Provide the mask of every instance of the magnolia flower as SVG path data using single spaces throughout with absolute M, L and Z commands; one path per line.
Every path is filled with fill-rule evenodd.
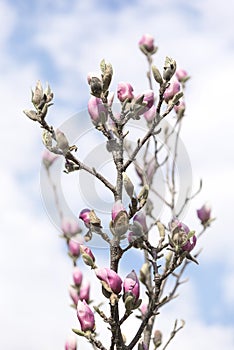
M 199 219 L 200 219 L 202 224 L 204 224 L 208 222 L 210 220 L 211 216 L 211 208 L 207 203 L 205 204 L 201 207 L 201 208 L 197 210 L 197 215 Z
M 155 51 L 153 50 L 155 49 L 154 42 L 154 37 L 149 34 L 144 34 L 140 40 L 138 44 L 140 45 L 138 46 L 142 46 L 149 52 Z
M 64 236 L 70 238 L 81 232 L 81 230 L 79 224 L 74 220 L 70 218 L 65 218 L 62 220 L 62 224 L 61 226 Z
M 93 269 L 95 266 L 94 261 L 95 263 L 95 258 L 90 248 L 86 246 L 82 245 L 80 246 L 82 258 L 85 264 L 92 267 Z
M 146 222 L 146 217 L 143 211 L 140 211 L 136 213 L 133 218 L 133 222 L 138 222 L 141 226 L 144 233 L 148 231 L 147 225 Z
M 75 350 L 77 349 L 77 345 L 76 336 L 73 334 L 71 334 L 67 339 L 67 340 L 65 344 L 65 350 Z
M 130 294 L 135 297 L 134 301 L 136 302 L 139 299 L 140 287 L 139 281 L 136 274 L 134 270 L 132 270 L 126 277 L 123 283 L 124 298 L 125 300 L 126 294 Z
M 91 227 L 90 226 L 90 219 L 89 212 L 90 214 L 90 209 L 86 208 L 84 209 L 80 212 L 79 217 L 82 221 L 83 220 L 84 223 L 87 228 Z
M 68 245 L 68 247 L 70 254 L 74 256 L 74 257 L 78 257 L 80 254 L 80 243 L 74 240 L 75 239 L 70 239 Z
M 130 83 L 124 82 L 119 82 L 117 88 L 117 96 L 121 103 L 127 99 L 131 100 L 134 97 L 133 92 L 133 88 Z
M 183 101 L 179 101 L 179 103 L 174 106 L 174 109 L 177 114 L 178 118 L 182 117 L 184 115 L 185 109 L 185 102 Z
M 180 84 L 177 80 L 173 80 L 172 82 L 171 80 L 169 87 L 165 90 L 164 95 L 164 100 L 167 102 L 173 98 L 176 94 L 177 93 L 180 91 Z
M 115 271 L 112 270 L 108 268 L 100 268 L 95 270 L 96 275 L 98 279 L 102 281 L 103 286 L 107 291 L 112 292 L 116 294 L 118 294 L 121 292 L 122 284 L 122 280 Z
M 94 315 L 92 311 L 88 305 L 87 304 L 85 300 L 81 301 L 82 300 L 79 300 L 77 306 L 77 316 L 79 320 L 81 326 L 81 330 L 85 332 L 88 331 L 93 331 L 95 327 L 95 324 Z
M 79 296 L 80 300 L 86 300 L 84 301 L 88 302 L 90 298 L 90 283 L 88 282 L 84 282 L 86 283 L 82 283 L 82 284 L 79 291 Z
M 107 109 L 104 105 L 101 99 L 97 97 L 91 96 L 88 103 L 88 111 L 90 115 L 92 123 L 96 126 L 99 124 L 103 124 L 106 122 L 108 114 L 108 110 Z
M 83 276 L 83 275 L 81 271 L 78 266 L 75 266 L 73 270 L 73 279 L 74 283 L 76 286 L 80 286 L 82 282 Z
M 74 304 L 77 305 L 79 298 L 79 296 L 77 290 L 71 286 L 69 288 L 69 294 L 71 298 L 72 299 Z
M 119 213 L 119 212 L 124 211 L 125 211 L 125 209 L 121 201 L 122 200 L 117 200 L 114 204 L 112 208 L 112 221 L 114 221 L 116 217 Z
M 152 122 L 154 119 L 156 115 L 156 108 L 154 105 L 146 111 L 143 116 L 144 116 L 144 117 L 147 122 L 148 123 Z
M 188 76 L 188 74 L 185 70 L 181 69 L 178 69 L 176 72 L 176 76 L 179 82 L 184 82 L 182 81 L 187 80 Z
M 153 106 L 154 102 L 154 94 L 153 90 L 149 90 L 151 89 L 144 91 L 143 94 L 144 96 L 143 101 L 147 103 L 146 108 L 151 108 Z
M 42 160 L 44 165 L 48 170 L 49 168 L 54 162 L 58 157 L 59 156 L 55 154 L 46 149 L 45 149 L 42 155 Z
M 183 251 L 185 251 L 189 252 L 195 247 L 197 239 L 195 235 L 195 232 L 191 232 L 188 226 L 181 222 L 177 219 L 173 219 L 169 225 L 170 228 L 172 233 L 172 241 L 175 246 L 177 246 Z
M 142 316 L 145 316 L 148 310 L 148 304 L 146 303 L 142 303 L 140 309 L 140 313 L 141 311 Z

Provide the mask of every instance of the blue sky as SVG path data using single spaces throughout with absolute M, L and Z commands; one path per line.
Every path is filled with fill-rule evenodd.
M 234 11 L 234 4 L 227 0 L 220 2 L 211 0 L 185 1 L 166 0 L 162 2 L 153 0 L 123 1 L 35 1 L 12 1 L 2 0 L 0 4 L 0 75 L 2 127 L 1 178 L 1 217 L 0 254 L 0 303 L 1 307 L 0 326 L 4 330 L 0 337 L 0 347 L 9 350 L 13 348 L 31 350 L 63 348 L 63 344 L 70 328 L 76 324 L 76 318 L 68 307 L 69 301 L 66 285 L 70 283 L 70 264 L 64 252 L 64 246 L 57 236 L 56 228 L 45 213 L 40 192 L 40 157 L 42 148 L 39 129 L 23 116 L 22 110 L 30 107 L 30 89 L 39 78 L 45 84 L 48 80 L 55 93 L 55 105 L 51 108 L 50 122 L 57 126 L 85 108 L 89 95 L 86 77 L 88 72 L 97 70 L 102 57 L 113 64 L 115 73 L 112 86 L 113 91 L 119 81 L 130 81 L 138 94 L 148 86 L 145 77 L 146 63 L 136 44 L 143 33 L 152 33 L 159 48 L 155 63 L 161 68 L 166 55 L 174 57 L 180 67 L 186 69 L 192 77 L 187 90 L 187 112 L 182 137 L 191 161 L 195 188 L 201 177 L 204 181 L 204 189 L 189 210 L 185 220 L 193 225 L 197 225 L 194 215 L 196 208 L 209 199 L 217 220 L 207 235 L 203 237 L 200 244 L 204 247 L 199 266 L 189 266 L 190 282 L 182 287 L 180 298 L 161 315 L 161 325 L 169 332 L 168 319 L 185 318 L 187 323 L 184 332 L 179 335 L 174 344 L 182 349 L 187 348 L 188 341 L 193 337 L 194 341 L 189 350 L 221 349 L 232 350 L 234 343 L 233 333 L 234 323 L 234 256 L 232 250 L 234 242 L 232 213 L 234 205 L 233 175 L 233 132 L 234 124 L 231 106 L 234 70 L 234 29 L 232 15 Z M 62 183 L 72 209 L 77 207 L 77 198 L 72 198 L 73 186 L 77 186 L 76 179 L 71 177 L 71 183 Z M 95 144 L 95 136 L 89 146 Z M 85 152 L 83 144 L 80 148 Z

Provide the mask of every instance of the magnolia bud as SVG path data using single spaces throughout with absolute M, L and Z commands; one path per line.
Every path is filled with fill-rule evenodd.
M 80 269 L 78 268 L 80 267 L 75 266 L 73 270 L 73 279 L 74 283 L 76 286 L 80 286 L 82 282 L 83 276 L 83 275 Z
M 77 290 L 71 286 L 69 288 L 69 294 L 71 298 L 72 299 L 74 304 L 77 305 L 79 298 L 79 296 Z
M 154 37 L 149 34 L 144 34 L 140 40 L 138 44 L 142 52 L 147 55 L 148 54 L 153 54 L 157 51 L 157 47 L 154 44 Z
M 88 79 L 91 90 L 91 94 L 96 97 L 99 98 L 101 97 L 103 86 L 102 81 L 97 77 L 90 77 L 92 78 Z
M 167 57 L 166 56 L 164 67 L 163 78 L 167 81 L 169 81 L 172 77 L 174 74 L 176 70 L 176 61 L 171 58 Z
M 76 336 L 74 335 L 70 335 L 67 339 L 66 343 L 65 344 L 65 350 L 75 350 L 77 349 L 77 345 Z
M 132 100 L 134 97 L 133 92 L 133 88 L 129 83 L 123 82 L 119 82 L 117 88 L 117 96 L 120 101 L 120 102 L 124 102 L 127 99 Z
M 84 301 L 88 302 L 90 298 L 90 283 L 88 282 L 84 282 L 86 283 L 82 283 L 82 284 L 79 291 L 79 296 L 80 300 L 86 300 Z
M 132 272 L 127 275 L 124 281 L 123 285 L 123 289 L 124 293 L 123 297 L 125 304 L 126 309 L 129 311 L 139 306 L 138 302 L 140 290 L 140 286 L 139 281 L 136 274 L 134 270 L 132 270 Z
M 157 67 L 153 65 L 152 68 L 153 78 L 154 76 L 155 81 L 159 83 L 161 85 L 163 82 L 163 80 L 160 72 Z
M 68 245 L 69 250 L 70 254 L 74 257 L 78 257 L 80 254 L 80 243 L 74 240 L 75 239 L 70 239 Z
M 156 108 L 154 105 L 144 113 L 144 117 L 147 122 L 147 123 L 151 123 L 154 119 L 156 116 Z
M 157 330 L 155 330 L 153 338 L 153 342 L 155 346 L 155 350 L 156 349 L 161 345 L 162 341 L 162 335 L 161 331 Z
M 58 129 L 57 129 L 55 133 L 55 135 L 57 143 L 57 147 L 62 150 L 63 153 L 67 153 L 69 150 L 69 144 L 67 139 L 64 133 Z
M 61 226 L 61 228 L 65 237 L 70 238 L 81 232 L 81 230 L 79 224 L 74 220 L 70 218 L 63 218 Z
M 172 99 L 173 99 L 173 98 L 180 90 L 180 83 L 176 80 L 173 81 L 172 80 L 169 86 L 165 91 L 163 97 L 164 95 L 164 100 L 167 102 Z
M 201 208 L 197 210 L 197 215 L 203 225 L 207 223 L 210 219 L 211 217 L 211 208 L 207 203 L 205 204 L 201 207 Z
M 90 209 L 84 208 L 86 209 L 84 209 L 80 212 L 79 217 L 82 221 L 83 220 L 84 223 L 87 228 L 91 227 L 90 226 Z
M 130 198 L 134 197 L 133 196 L 134 189 L 134 185 L 132 183 L 130 179 L 124 171 L 123 173 L 123 181 L 124 187 L 126 191 Z
M 89 266 L 91 266 L 91 268 L 95 268 L 95 258 L 90 248 L 83 245 L 80 246 L 82 258 L 85 264 Z
M 184 83 L 190 78 L 188 75 L 188 74 L 185 70 L 181 69 L 178 69 L 176 72 L 176 76 L 179 82 Z
M 108 110 L 107 109 L 100 98 L 92 96 L 91 96 L 88 103 L 88 111 L 90 115 L 92 123 L 96 126 L 100 125 L 98 124 L 103 124 L 106 122 L 108 114 Z
M 45 149 L 42 155 L 42 160 L 44 165 L 46 169 L 49 169 L 50 167 L 58 157 L 59 156 L 55 154 L 46 149 Z
M 117 295 L 121 292 L 122 286 L 122 280 L 115 271 L 112 270 L 108 268 L 100 268 L 95 270 L 96 275 L 99 280 L 101 280 L 103 286 L 107 291 L 112 293 L 112 292 Z
M 81 330 L 85 332 L 88 331 L 93 331 L 95 327 L 95 324 L 94 315 L 92 311 L 88 305 L 87 304 L 85 300 L 81 301 L 82 300 L 79 300 L 77 306 L 77 316 L 79 320 L 81 326 Z

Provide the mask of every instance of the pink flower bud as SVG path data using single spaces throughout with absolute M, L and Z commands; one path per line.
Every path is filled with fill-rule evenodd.
M 133 222 L 138 222 L 142 227 L 143 232 L 146 233 L 148 230 L 146 222 L 146 217 L 144 213 L 142 212 L 144 211 L 140 211 L 136 213 L 133 218 Z
M 69 294 L 71 298 L 72 299 L 74 304 L 77 305 L 79 298 L 77 290 L 71 286 L 69 288 Z
M 176 76 L 179 82 L 183 82 L 184 80 L 184 79 L 188 78 L 188 74 L 185 70 L 181 69 L 178 69 L 176 72 Z
M 122 200 L 117 200 L 114 204 L 112 208 L 112 221 L 114 221 L 119 212 L 124 211 L 125 211 L 125 209 L 121 201 Z
M 147 110 L 144 114 L 144 116 L 145 120 L 149 123 L 153 121 L 156 115 L 156 108 L 153 104 L 153 106 Z
M 88 111 L 89 113 L 93 124 L 96 126 L 99 124 L 105 123 L 107 119 L 108 113 L 107 109 L 103 104 L 101 99 L 97 97 L 91 96 L 88 103 Z
M 140 309 L 142 316 L 145 316 L 148 310 L 148 304 L 146 303 L 142 303 Z
M 178 220 L 178 219 L 175 218 L 170 222 L 169 226 L 172 233 L 172 240 L 175 244 L 175 245 L 180 247 L 183 251 L 185 251 L 189 252 L 195 247 L 197 239 L 194 233 L 195 232 L 190 232 L 190 230 L 188 226 Z M 190 235 L 190 239 L 188 239 L 188 235 Z
M 90 284 L 89 282 L 85 282 L 84 284 L 83 282 L 80 288 L 79 295 L 80 300 L 86 300 L 84 301 L 88 302 L 90 298 Z
M 68 245 L 69 250 L 70 254 L 74 256 L 74 257 L 78 257 L 80 254 L 80 243 L 74 240 L 75 239 L 70 239 Z
M 211 208 L 207 203 L 205 204 L 201 207 L 201 208 L 197 210 L 197 215 L 199 219 L 200 219 L 202 224 L 203 224 L 210 220 L 211 216 Z
M 173 98 L 176 94 L 177 93 L 180 91 L 180 84 L 177 80 L 173 80 L 172 82 L 171 80 L 169 87 L 165 90 L 164 95 L 164 100 L 167 102 Z
M 144 34 L 140 40 L 138 44 L 140 45 L 138 46 L 144 46 L 144 47 L 147 51 L 151 52 L 153 51 L 155 47 L 154 44 L 154 40 L 153 36 L 152 36 L 149 34 Z
M 79 217 L 82 221 L 83 220 L 84 223 L 87 228 L 91 227 L 90 226 L 90 219 L 89 212 L 90 214 L 90 209 L 84 208 L 86 209 L 84 209 L 80 212 Z
M 81 301 L 82 300 L 79 300 L 77 306 L 77 316 L 79 320 L 81 326 L 81 330 L 85 332 L 88 331 L 93 331 L 95 327 L 95 324 L 94 315 L 92 311 L 88 305 L 87 304 L 85 300 Z
M 74 220 L 70 218 L 65 218 L 62 220 L 62 224 L 61 226 L 63 233 L 65 237 L 70 238 L 81 232 L 81 230 L 78 223 Z
M 174 109 L 178 116 L 182 116 L 184 115 L 185 107 L 185 102 L 183 101 L 179 101 L 179 103 L 174 106 Z
M 189 252 L 195 247 L 197 239 L 195 235 L 193 235 L 192 239 L 192 243 L 191 240 L 189 240 L 181 247 L 183 251 L 185 251 Z
M 76 286 L 80 286 L 82 282 L 83 276 L 83 275 L 80 269 L 78 268 L 80 267 L 75 266 L 73 270 L 73 279 L 74 283 Z
M 151 89 L 144 91 L 143 94 L 144 96 L 143 101 L 147 103 L 146 108 L 151 108 L 153 106 L 154 102 L 154 94 L 153 90 L 149 90 Z
M 119 82 L 117 88 L 117 96 L 121 103 L 127 99 L 132 100 L 134 96 L 133 93 L 133 88 L 129 83 L 123 82 Z
M 136 274 L 134 270 L 132 270 L 132 272 L 127 275 L 124 281 L 123 286 L 124 294 L 129 293 L 131 293 L 135 298 L 135 302 L 139 299 L 140 287 L 139 281 Z
M 53 153 L 46 149 L 45 149 L 42 155 L 42 159 L 44 166 L 48 169 L 54 162 L 59 156 Z
M 116 294 L 118 294 L 121 292 L 122 284 L 122 280 L 115 271 L 112 270 L 108 268 L 100 268 L 95 270 L 96 275 L 98 279 L 100 279 L 105 289 Z
M 95 259 L 95 258 L 90 248 L 86 246 L 82 245 L 80 246 L 82 257 L 83 260 L 86 265 L 91 266 L 91 268 L 95 268 L 95 263 L 94 265 Z
M 76 336 L 72 334 L 67 338 L 67 340 L 65 344 L 65 350 L 76 350 L 77 348 L 77 343 Z

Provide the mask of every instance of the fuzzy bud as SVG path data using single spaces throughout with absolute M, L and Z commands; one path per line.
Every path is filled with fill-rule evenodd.
M 176 61 L 171 58 L 167 57 L 166 57 L 164 66 L 163 77 L 166 81 L 169 81 L 172 77 L 174 74 L 176 70 Z
M 161 345 L 162 341 L 162 335 L 161 331 L 157 330 L 154 331 L 153 342 L 155 346 L 155 350 L 156 349 Z

